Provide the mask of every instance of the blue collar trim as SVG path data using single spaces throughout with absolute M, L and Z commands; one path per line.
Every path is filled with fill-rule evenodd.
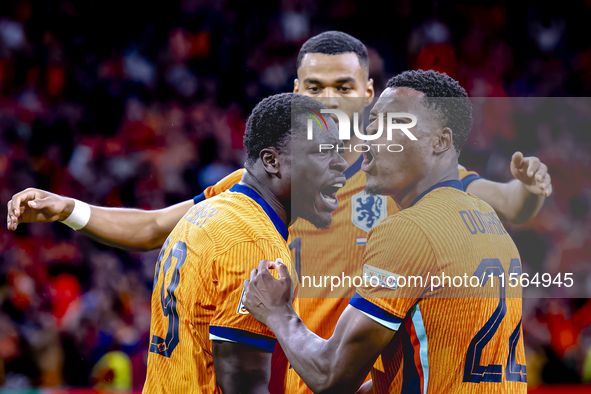
M 254 200 L 258 204 L 259 204 L 273 223 L 276 229 L 283 238 L 287 243 L 288 237 L 288 229 L 284 222 L 280 218 L 277 214 L 265 200 L 257 193 L 252 189 L 244 185 L 236 184 L 228 191 L 234 192 L 238 192 L 244 194 Z
M 436 189 L 443 187 L 452 187 L 457 189 L 461 191 L 464 191 L 463 185 L 461 181 L 459 180 L 449 180 L 434 185 L 426 191 L 422 193 L 410 204 L 409 208 L 413 206 L 428 193 Z
M 349 179 L 358 172 L 361 168 L 361 163 L 362 165 L 364 158 L 362 154 L 357 160 L 342 173 L 345 175 L 346 179 Z

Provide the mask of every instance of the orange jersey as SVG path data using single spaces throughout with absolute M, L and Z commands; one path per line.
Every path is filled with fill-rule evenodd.
M 240 182 L 246 169 L 242 168 L 233 172 L 222 179 L 215 184 L 209 187 L 200 195 L 194 198 L 194 201 L 196 204 L 201 201 L 215 196 L 220 194 L 225 191 L 230 189 L 231 187 Z
M 463 192 L 461 182 L 448 181 L 437 185 L 416 199 L 410 207 L 385 220 L 371 231 L 363 261 L 364 276 L 379 278 L 379 285 L 360 287 L 349 303 L 375 321 L 397 332 L 372 369 L 373 391 L 381 393 L 527 393 L 525 359 L 521 321 L 522 312 L 521 289 L 518 282 L 509 282 L 509 278 L 517 278 L 521 270 L 518 250 L 491 207 L 474 196 Z
M 228 191 L 192 207 L 176 226 L 162 248 L 156 267 L 152 298 L 151 341 L 149 352 L 147 377 L 143 393 L 219 393 L 214 372 L 212 352 L 212 340 L 246 343 L 272 352 L 277 341 L 271 331 L 252 317 L 242 305 L 243 281 L 248 278 L 252 269 L 257 268 L 261 259 L 274 260 L 279 257 L 290 266 L 290 254 L 286 244 L 288 229 L 271 207 L 251 189 L 242 185 L 235 185 Z
M 300 284 L 294 306 L 297 313 L 310 330 L 324 339 L 331 338 L 339 318 L 356 290 L 353 286 L 340 286 L 331 292 L 330 286 L 314 287 L 324 276 L 351 276 L 360 274 L 361 264 L 367 238 L 368 232 L 388 216 L 398 212 L 398 208 L 392 199 L 382 196 L 369 196 L 365 193 L 366 175 L 360 169 L 363 158 L 362 156 L 345 171 L 347 182 L 337 193 L 339 205 L 332 215 L 332 224 L 328 230 L 319 230 L 305 220 L 297 220 L 290 228 L 289 247 L 292 253 L 292 263 L 298 273 Z M 245 169 L 239 169 L 205 190 L 201 195 L 195 197 L 195 203 L 220 193 L 241 181 Z M 299 393 L 312 393 L 293 369 L 289 370 L 290 381 L 298 386 L 289 392 Z M 476 172 L 467 171 L 463 166 L 458 166 L 460 178 L 466 187 L 474 180 L 480 178 Z

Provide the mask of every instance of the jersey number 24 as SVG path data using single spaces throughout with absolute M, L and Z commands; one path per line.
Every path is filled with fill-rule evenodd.
M 480 365 L 482 351 L 496 333 L 507 311 L 504 280 L 499 282 L 499 302 L 496 309 L 484 325 L 473 338 L 468 348 L 464 370 L 463 381 L 476 383 L 483 382 L 502 382 L 502 372 L 503 366 L 498 364 Z M 506 365 L 505 374 L 506 381 L 526 382 L 526 366 L 516 363 L 516 350 L 521 331 L 521 319 L 508 339 L 509 354 Z M 480 278 L 480 286 L 484 286 L 490 278 L 504 276 L 505 271 L 499 259 L 483 259 L 473 275 Z M 510 263 L 509 274 L 514 273 L 521 276 L 521 266 L 518 258 L 513 258 Z

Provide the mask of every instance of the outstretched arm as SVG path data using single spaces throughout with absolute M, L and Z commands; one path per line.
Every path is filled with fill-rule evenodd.
M 276 336 L 291 365 L 313 392 L 318 393 L 332 392 L 339 393 L 355 393 L 362 383 L 379 355 L 394 336 L 395 332 L 381 325 L 350 305 L 345 309 L 338 322 L 333 335 L 329 340 L 324 340 L 310 331 L 296 314 L 292 306 L 292 284 L 288 269 L 285 265 L 279 262 L 262 261 L 259 265 L 259 269 L 251 271 L 251 281 L 245 281 L 245 289 L 244 304 L 253 317 L 270 328 Z M 268 267 L 275 268 L 279 271 L 279 281 L 268 272 Z
M 164 209 L 149 211 L 135 209 L 113 208 L 91 206 L 91 216 L 86 226 L 79 231 L 85 235 L 103 244 L 128 250 L 147 251 L 161 247 L 167 237 L 178 222 L 183 216 L 194 204 L 193 200 L 189 200 Z M 15 231 L 19 223 L 44 223 L 65 220 L 71 214 L 74 207 L 74 199 L 58 195 L 39 189 L 29 188 L 14 195 L 8 203 L 7 228 Z
M 134 209 L 110 208 L 94 206 L 90 207 L 91 214 L 88 223 L 78 231 L 98 242 L 126 250 L 145 251 L 160 248 L 178 222 L 194 204 L 195 200 L 189 200 L 164 209 L 149 211 Z M 74 209 L 74 200 L 39 189 L 29 188 L 14 195 L 8 203 L 7 228 L 11 230 L 16 230 L 18 224 L 27 222 L 40 223 L 62 221 L 68 218 Z M 245 170 L 239 169 L 225 177 L 216 184 L 207 188 L 199 198 L 208 198 L 219 194 L 229 189 L 235 184 L 239 182 Z
M 522 152 L 516 152 L 513 156 L 511 162 L 511 171 L 515 179 L 507 183 L 500 183 L 482 179 L 475 180 L 469 184 L 466 191 L 477 196 L 489 204 L 497 213 L 502 220 L 507 220 L 517 224 L 522 224 L 535 217 L 543 205 L 546 196 L 550 196 L 552 192 L 552 185 L 547 166 L 536 157 L 530 157 L 524 158 Z

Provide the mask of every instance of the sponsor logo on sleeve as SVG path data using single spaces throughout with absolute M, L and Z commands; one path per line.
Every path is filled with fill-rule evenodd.
M 398 279 L 400 275 L 391 272 L 375 267 L 365 264 L 363 268 L 363 274 L 364 278 L 368 281 L 372 280 L 371 278 L 377 278 L 379 282 L 379 286 L 394 290 L 398 289 Z M 376 283 L 374 279 L 372 283 Z
M 245 289 L 243 289 L 240 299 L 237 311 L 236 313 L 239 314 L 249 314 L 248 310 L 245 307 L 243 303 L 243 299 L 245 294 Z

